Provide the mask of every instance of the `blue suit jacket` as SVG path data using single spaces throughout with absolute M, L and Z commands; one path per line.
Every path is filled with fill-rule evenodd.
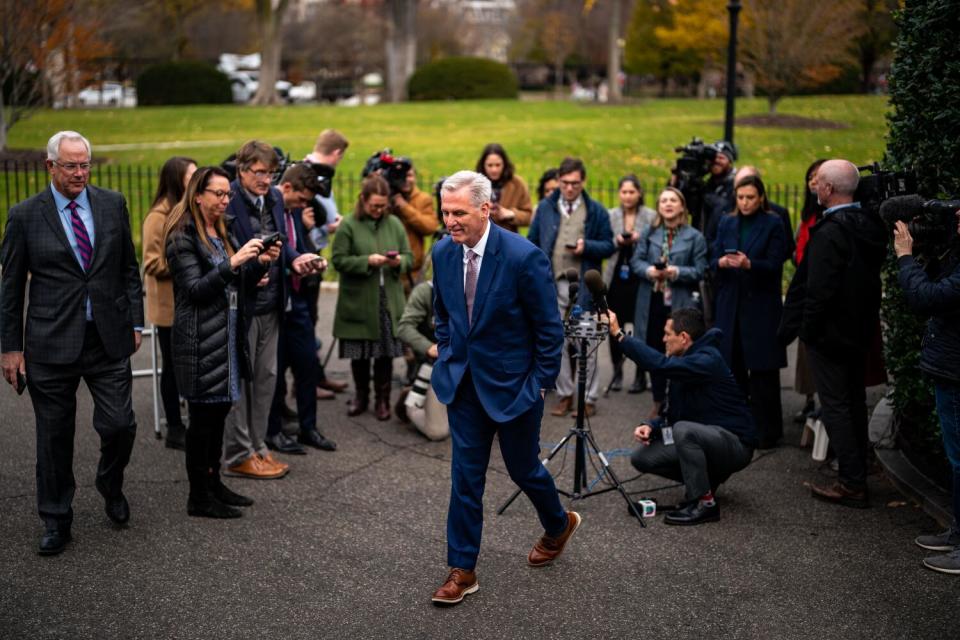
M 441 403 L 450 404 L 468 367 L 478 396 L 488 415 L 497 422 L 509 421 L 526 412 L 540 399 L 540 390 L 553 388 L 559 371 L 563 334 L 549 262 L 545 254 L 524 238 L 491 224 L 477 284 L 472 326 L 467 322 L 464 288 L 463 248 L 448 237 L 437 243 L 432 252 L 434 275 L 434 308 L 439 356 L 433 368 L 432 385 Z
M 752 370 L 773 370 L 787 366 L 785 349 L 778 341 L 777 332 L 782 312 L 781 284 L 783 263 L 788 258 L 786 236 L 781 220 L 777 215 L 759 211 L 742 247 L 740 243 L 740 215 L 726 216 L 720 221 L 712 253 L 711 266 L 716 272 L 715 326 L 722 330 L 721 351 L 728 363 L 732 363 L 734 335 L 739 330 L 746 367 Z M 718 260 L 726 251 L 735 249 L 743 251 L 751 261 L 751 269 L 747 270 L 718 268 Z

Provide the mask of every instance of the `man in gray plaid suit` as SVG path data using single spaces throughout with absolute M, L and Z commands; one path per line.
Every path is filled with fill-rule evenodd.
M 143 315 L 141 284 L 125 200 L 121 194 L 89 186 L 91 151 L 89 142 L 77 132 L 66 131 L 55 134 L 47 144 L 47 165 L 51 182 L 47 189 L 10 209 L 0 255 L 2 274 L 0 287 L 0 361 L 5 379 L 21 391 L 25 380 L 35 409 L 37 438 L 37 493 L 39 514 L 45 526 L 38 550 L 41 555 L 59 554 L 71 539 L 72 503 L 75 487 L 72 466 L 77 387 L 83 378 L 94 400 L 93 424 L 101 439 L 101 454 L 95 485 L 105 500 L 106 514 L 117 526 L 129 520 L 129 506 L 122 492 L 123 475 L 134 444 L 136 425 L 132 406 L 130 357 L 140 346 Z M 23 314 L 29 275 L 29 298 L 25 332 Z

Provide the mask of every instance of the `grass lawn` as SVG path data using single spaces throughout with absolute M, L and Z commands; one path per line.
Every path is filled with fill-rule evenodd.
M 463 168 L 473 168 L 484 144 L 494 141 L 504 144 L 519 173 L 533 189 L 540 174 L 569 154 L 583 157 L 588 169 L 588 188 L 604 205 L 615 206 L 615 180 L 632 171 L 649 185 L 665 182 L 676 157 L 674 148 L 697 136 L 710 143 L 722 137 L 723 100 L 650 100 L 626 106 L 608 106 L 567 102 L 489 101 L 416 103 L 370 107 L 298 106 L 271 107 L 225 106 L 158 107 L 130 109 L 45 110 L 18 124 L 10 131 L 10 149 L 42 149 L 52 132 L 65 129 L 79 130 L 93 142 L 95 158 L 107 158 L 107 164 L 94 170 L 93 183 L 120 185 L 132 211 L 134 240 L 139 250 L 141 220 L 147 212 L 159 167 L 170 155 L 188 155 L 202 164 L 217 164 L 252 137 L 280 146 L 296 160 L 308 154 L 319 131 L 330 126 L 341 130 L 352 143 L 337 175 L 357 177 L 369 154 L 385 146 L 414 159 L 421 177 L 439 177 Z M 887 98 L 875 96 L 813 96 L 783 99 L 779 113 L 831 121 L 844 126 L 839 129 L 777 128 L 738 126 L 735 135 L 740 151 L 739 163 L 760 166 L 768 185 L 787 185 L 794 190 L 780 201 L 795 214 L 805 168 L 818 157 L 846 157 L 862 165 L 882 158 L 885 146 Z M 36 192 L 46 180 L 42 170 L 13 183 L 9 175 L 0 175 L 0 230 L 5 222 L 7 206 Z M 765 99 L 738 100 L 738 118 L 766 114 Z M 356 196 L 356 186 L 336 191 L 341 211 L 349 210 Z M 130 165 L 140 166 L 141 175 L 127 173 Z M 123 177 L 103 175 L 124 168 Z
M 351 108 L 327 106 L 268 107 L 222 106 L 44 111 L 16 125 L 10 132 L 10 148 L 42 148 L 51 133 L 61 129 L 77 129 L 92 141 L 96 154 L 117 163 L 158 166 L 172 154 L 192 155 L 201 163 L 218 163 L 247 139 L 259 138 L 281 147 L 296 159 L 308 153 L 319 130 L 331 126 L 344 132 L 352 144 L 340 173 L 357 175 L 366 158 L 377 149 L 390 146 L 397 154 L 412 156 L 420 172 L 434 177 L 473 166 L 483 145 L 495 140 L 509 151 L 520 175 L 534 183 L 545 168 L 556 165 L 564 155 L 579 155 L 586 161 L 590 180 L 611 181 L 630 171 L 645 179 L 665 180 L 675 158 L 674 147 L 688 142 L 695 134 L 710 143 L 722 137 L 723 100 L 651 100 L 628 106 L 608 106 L 562 102 L 486 101 L 406 104 Z M 887 98 L 872 96 L 815 96 L 783 99 L 780 113 L 830 120 L 845 125 L 845 129 L 788 129 L 741 126 L 735 131 L 742 163 L 759 165 L 769 183 L 798 185 L 809 162 L 818 157 L 844 156 L 860 164 L 881 159 L 885 145 Z M 740 99 L 737 104 L 738 117 L 766 113 L 765 99 Z M 184 148 L 154 148 L 153 142 L 187 142 Z

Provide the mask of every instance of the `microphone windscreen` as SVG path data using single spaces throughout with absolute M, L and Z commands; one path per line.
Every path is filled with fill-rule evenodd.
M 593 297 L 603 295 L 606 293 L 606 288 L 601 275 L 596 269 L 589 269 L 584 275 L 584 282 Z
M 887 199 L 881 204 L 879 212 L 882 219 L 889 225 L 899 220 L 908 220 L 919 214 L 923 211 L 924 201 L 919 195 L 906 195 L 904 196 L 897 196 Z
M 573 283 L 579 281 L 579 270 L 573 267 L 566 269 L 565 278 L 568 282 Z
M 576 300 L 579 294 L 579 283 L 575 282 L 569 284 L 568 291 L 568 299 L 572 301 Z

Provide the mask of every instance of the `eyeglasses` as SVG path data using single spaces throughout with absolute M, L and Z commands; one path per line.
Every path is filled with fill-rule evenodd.
M 243 169 L 244 172 L 252 174 L 256 179 L 261 180 L 265 179 L 272 176 L 272 173 L 264 170 L 252 171 L 249 169 Z
M 388 208 L 388 204 L 368 204 L 367 207 L 371 212 L 375 212 L 384 211 Z
M 213 194 L 217 199 L 230 198 L 234 197 L 234 191 L 224 191 L 219 189 L 215 190 L 209 189 L 204 189 L 203 191 Z
M 91 166 L 91 162 L 75 163 L 72 162 L 68 163 L 62 163 L 56 160 L 51 161 L 59 167 L 69 172 L 74 172 L 78 170 L 85 172 L 90 170 Z
M 583 182 L 579 180 L 574 181 L 566 180 L 562 180 L 561 179 L 560 184 L 567 187 L 573 187 L 580 186 Z

